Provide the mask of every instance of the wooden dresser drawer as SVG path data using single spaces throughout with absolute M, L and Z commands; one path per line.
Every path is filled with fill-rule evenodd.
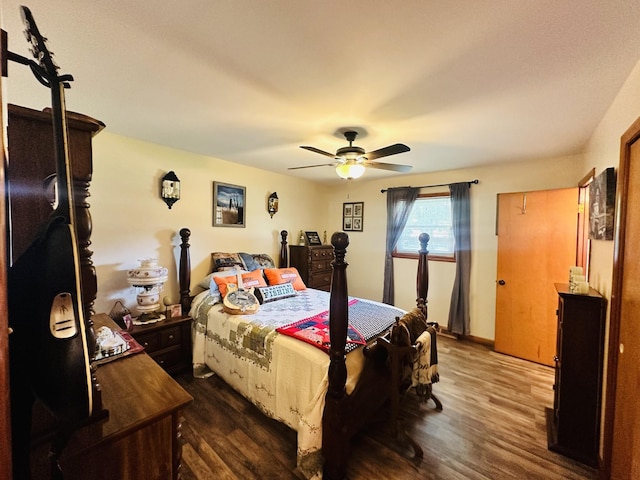
M 333 248 L 332 247 L 328 248 L 320 248 L 311 250 L 310 255 L 312 262 L 318 260 L 325 260 L 329 262 L 333 259 Z
M 183 358 L 183 354 L 182 350 L 178 347 L 168 350 L 164 350 L 157 352 L 151 353 L 150 355 L 154 360 L 157 363 L 166 370 L 171 369 L 182 362 Z
M 174 327 L 165 329 L 159 332 L 159 344 L 160 348 L 165 348 L 170 347 L 176 345 L 180 345 L 182 341 L 182 329 L 179 325 Z
M 327 259 L 328 260 L 313 261 L 311 264 L 311 272 L 312 276 L 315 272 L 330 271 L 331 269 L 331 260 Z
M 171 318 L 150 325 L 133 327 L 130 333 L 145 349 L 150 356 L 169 373 L 174 373 L 191 367 L 191 318 L 186 316 L 179 318 Z
M 159 349 L 160 342 L 160 338 L 157 332 L 152 333 L 136 335 L 135 337 L 136 341 L 142 345 L 147 353 L 150 353 Z
M 307 286 L 313 288 L 324 290 L 328 290 L 330 286 L 331 282 L 332 272 L 328 271 L 329 272 L 318 273 L 310 275 Z M 322 288 L 326 286 L 328 288 Z

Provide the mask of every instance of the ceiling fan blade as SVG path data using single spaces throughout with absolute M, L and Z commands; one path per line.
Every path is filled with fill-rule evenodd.
M 288 170 L 292 170 L 309 168 L 325 166 L 334 166 L 337 164 L 333 163 L 329 163 L 325 164 L 320 164 L 304 166 L 294 167 L 289 167 Z
M 365 156 L 368 160 L 373 160 L 379 158 L 397 154 L 406 152 L 411 151 L 409 147 L 403 144 L 396 144 L 392 145 L 370 152 L 366 153 Z
M 367 167 L 391 171 L 400 172 L 409 172 L 412 168 L 412 166 L 404 165 L 393 164 L 378 162 L 366 162 L 363 164 Z
M 335 158 L 335 154 L 330 153 L 310 146 L 300 146 L 300 148 L 304 149 L 317 153 L 333 158 Z

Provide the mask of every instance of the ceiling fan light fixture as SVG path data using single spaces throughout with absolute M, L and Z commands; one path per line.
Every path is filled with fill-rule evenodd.
M 336 166 L 336 172 L 341 178 L 346 179 L 356 179 L 360 177 L 364 174 L 366 168 L 363 164 L 359 163 L 352 163 L 348 162 L 346 163 L 342 163 Z

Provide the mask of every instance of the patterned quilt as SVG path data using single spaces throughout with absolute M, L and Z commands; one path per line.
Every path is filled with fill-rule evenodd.
M 295 338 L 277 333 L 276 329 L 328 312 L 329 292 L 307 289 L 292 297 L 261 305 L 259 311 L 251 315 L 230 315 L 223 312 L 221 305 L 205 292 L 198 295 L 194 300 L 190 314 L 194 318 L 193 333 L 193 351 L 194 375 L 201 377 L 217 374 L 270 417 L 286 424 L 298 432 L 298 468 L 305 477 L 311 478 L 321 470 L 321 430 L 324 399 L 328 385 L 328 355 L 323 351 Z M 362 324 L 357 328 L 368 340 L 386 331 L 404 311 L 391 306 L 359 298 L 350 309 L 350 321 L 353 307 L 358 306 L 359 314 L 353 313 L 354 317 L 362 317 Z M 357 348 L 347 355 L 347 393 L 354 388 L 364 362 L 361 348 Z

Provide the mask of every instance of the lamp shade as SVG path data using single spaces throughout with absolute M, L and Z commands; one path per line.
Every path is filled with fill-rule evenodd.
M 355 179 L 360 177 L 364 174 L 365 170 L 365 166 L 359 163 L 351 162 L 347 162 L 336 166 L 336 172 L 341 178 L 348 179 Z

